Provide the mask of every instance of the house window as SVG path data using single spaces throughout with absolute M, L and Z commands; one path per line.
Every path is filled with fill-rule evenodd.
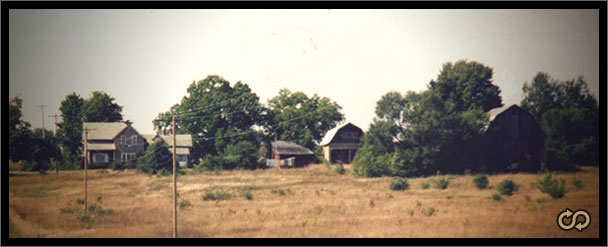
M 93 162 L 96 162 L 105 163 L 109 162 L 109 158 L 107 153 L 94 153 L 93 158 Z
M 131 140 L 133 145 L 136 145 L 137 143 L 137 137 L 135 134 L 134 137 L 133 135 L 131 139 L 133 140 Z
M 121 137 L 121 143 L 122 145 L 126 145 L 126 137 L 127 136 L 123 135 Z
M 134 153 L 122 153 L 121 156 L 121 161 L 125 162 L 136 158 L 136 154 Z

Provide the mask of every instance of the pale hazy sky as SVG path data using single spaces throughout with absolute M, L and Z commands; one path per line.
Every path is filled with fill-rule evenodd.
M 521 86 L 540 70 L 557 79 L 568 80 L 583 74 L 596 98 L 599 90 L 599 10 L 320 10 L 9 10 L 9 97 L 22 93 L 24 118 L 35 127 L 41 127 L 40 104 L 47 105 L 45 112 L 45 128 L 54 130 L 53 119 L 47 116 L 59 112 L 59 105 L 66 95 L 75 92 L 87 99 L 94 90 L 102 90 L 113 96 L 123 108 L 124 119 L 129 119 L 140 133 L 153 133 L 152 119 L 172 105 L 180 102 L 189 84 L 212 74 L 220 75 L 232 83 L 240 81 L 248 84 L 265 105 L 282 88 L 329 97 L 343 107 L 346 120 L 366 130 L 373 119 L 375 105 L 382 95 L 390 91 L 423 91 L 430 80 L 436 78 L 443 63 L 464 59 L 478 61 L 494 69 L 494 83 L 502 89 L 503 104 L 519 103 L 522 97 Z

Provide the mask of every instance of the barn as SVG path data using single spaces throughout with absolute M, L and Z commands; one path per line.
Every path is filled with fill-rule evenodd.
M 544 145 L 544 134 L 535 118 L 531 114 L 515 104 L 508 107 L 497 108 L 490 111 L 490 123 L 486 132 L 486 135 L 496 158 L 493 169 L 499 171 L 511 170 L 512 171 L 537 171 L 541 169 L 541 165 L 544 161 L 545 154 Z
M 307 165 L 314 162 L 314 153 L 309 149 L 301 146 L 295 143 L 287 141 L 274 141 L 271 143 L 272 149 L 272 158 L 278 162 L 288 159 L 293 158 L 293 166 L 299 167 Z
M 322 146 L 325 160 L 335 164 L 339 161 L 350 164 L 357 151 L 361 145 L 360 143 L 360 139 L 363 135 L 362 129 L 349 122 L 347 122 L 337 126 L 326 133 L 318 146 Z

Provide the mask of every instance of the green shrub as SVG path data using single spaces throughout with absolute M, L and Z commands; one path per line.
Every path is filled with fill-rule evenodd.
M 446 189 L 448 187 L 449 183 L 449 181 L 443 178 L 441 178 L 441 179 L 435 182 L 435 188 L 440 189 Z
M 75 200 L 76 203 L 80 205 L 84 205 L 84 199 L 78 198 Z
M 157 140 L 148 147 L 144 155 L 138 158 L 136 162 L 136 167 L 138 171 L 146 173 L 150 175 L 156 174 L 161 175 L 167 174 L 167 172 L 173 170 L 173 164 L 172 155 L 168 149 L 168 145 L 160 139 Z M 164 172 L 160 170 L 166 170 Z
M 247 200 L 251 200 L 253 199 L 253 195 L 252 195 L 251 191 L 247 190 L 245 190 L 241 192 L 241 197 L 242 197 Z
M 78 214 L 77 219 L 82 222 L 89 223 L 91 219 L 91 216 L 88 214 L 81 214 L 83 215 L 79 215 Z
M 220 190 L 212 191 L 214 190 L 206 190 L 202 197 L 202 200 L 207 201 L 212 200 L 226 200 L 232 198 L 232 195 L 226 191 Z
M 284 196 L 286 194 L 284 190 L 280 189 L 274 189 L 270 192 L 273 194 L 277 194 L 281 196 Z
M 563 179 L 558 182 L 557 179 L 552 179 L 550 173 L 546 173 L 544 177 L 544 179 L 538 181 L 537 187 L 538 187 L 540 191 L 548 194 L 553 198 L 555 199 L 560 198 L 564 196 L 565 192 L 564 186 L 565 182 Z
M 40 172 L 48 170 L 50 168 L 50 164 L 48 162 L 42 161 L 37 161 L 33 160 L 31 161 L 24 161 L 22 164 L 21 169 L 24 171 L 38 171 Z
M 115 170 L 123 170 L 125 169 L 125 165 L 119 160 L 114 160 L 110 165 L 110 169 Z
M 184 210 L 187 206 L 191 206 L 191 203 L 188 201 L 182 198 L 177 202 L 177 205 L 180 210 Z
M 572 184 L 574 188 L 578 189 L 582 188 L 582 184 L 581 180 L 577 179 L 575 176 L 572 180 Z
M 501 200 L 501 196 L 500 195 L 495 193 L 496 194 L 493 194 L 492 198 L 494 201 L 498 201 Z
M 489 182 L 486 176 L 484 175 L 477 175 L 473 180 L 474 185 L 479 189 L 483 189 L 488 187 Z
M 394 190 L 405 190 L 409 189 L 409 183 L 407 179 L 405 178 L 398 178 L 390 183 L 389 185 L 389 189 Z
M 430 186 L 431 185 L 427 182 L 423 182 L 421 185 L 421 189 L 423 189 L 424 190 L 429 188 Z
M 346 170 L 342 164 L 341 163 L 335 168 L 335 172 L 342 175 L 343 174 L 344 174 Z
M 505 179 L 499 184 L 497 188 L 498 192 L 502 195 L 511 196 L 515 190 L 516 192 L 518 188 L 518 187 L 513 181 L 509 179 Z

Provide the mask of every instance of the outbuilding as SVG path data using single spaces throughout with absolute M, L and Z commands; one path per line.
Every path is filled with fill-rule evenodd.
M 307 165 L 314 161 L 314 153 L 309 149 L 301 146 L 295 143 L 287 141 L 274 141 L 271 143 L 272 149 L 272 158 L 278 162 L 280 166 L 294 166 L 299 167 Z M 284 164 L 288 162 L 290 164 Z M 293 164 L 290 163 L 293 162 Z
M 339 161 L 350 164 L 361 145 L 360 143 L 360 139 L 363 135 L 362 129 L 349 122 L 347 122 L 337 126 L 326 133 L 319 145 L 322 146 L 325 160 L 335 164 Z
M 499 171 L 512 170 L 537 171 L 541 169 L 541 163 L 544 162 L 545 153 L 544 146 L 544 135 L 537 121 L 531 114 L 515 104 L 510 106 L 494 109 L 489 112 L 491 121 L 487 130 L 486 135 L 493 150 L 497 156 L 494 165 L 491 169 Z

